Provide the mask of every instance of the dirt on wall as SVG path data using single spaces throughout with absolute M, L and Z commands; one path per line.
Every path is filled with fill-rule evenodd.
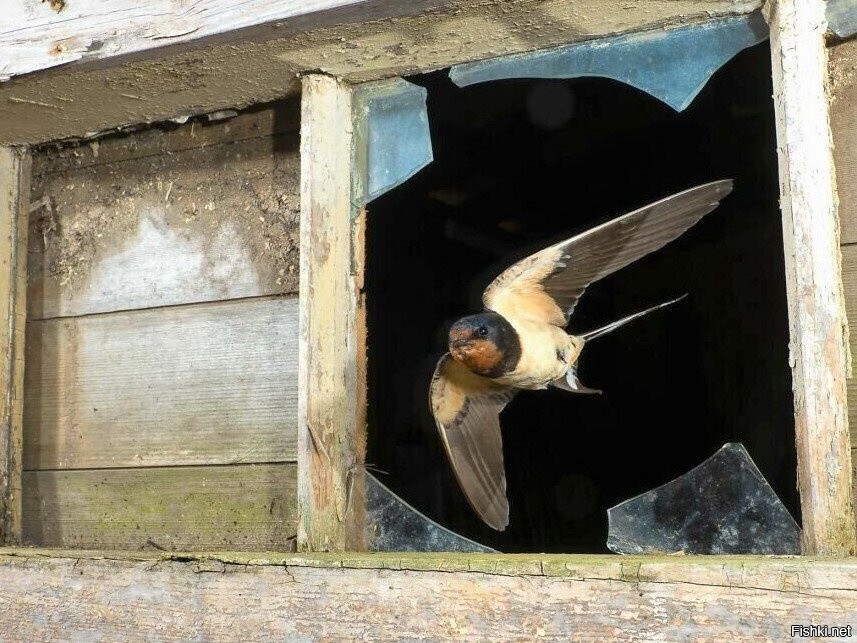
M 233 135 L 251 134 L 255 137 L 232 141 L 203 132 L 200 124 L 189 123 L 172 131 L 152 131 L 60 150 L 51 147 L 41 153 L 50 159 L 37 160 L 33 179 L 30 227 L 30 284 L 68 299 L 82 296 L 92 285 L 93 273 L 124 253 L 162 255 L 159 270 L 189 270 L 187 263 L 197 262 L 196 279 L 224 283 L 224 298 L 246 295 L 295 293 L 298 288 L 300 181 L 298 141 L 294 132 L 267 133 L 268 127 L 248 127 L 248 121 L 272 120 L 266 115 L 249 114 L 236 124 L 220 123 L 206 127 L 231 128 Z M 232 292 L 233 281 L 252 280 L 254 292 Z M 254 275 L 224 276 L 236 270 Z M 197 134 L 204 146 L 193 146 Z M 174 138 L 172 145 L 160 139 Z

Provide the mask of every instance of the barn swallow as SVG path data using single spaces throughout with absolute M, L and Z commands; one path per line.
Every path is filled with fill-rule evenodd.
M 577 362 L 585 343 L 676 300 L 669 301 L 628 316 L 588 333 L 573 335 L 564 331 L 578 300 L 590 284 L 671 243 L 713 209 L 732 191 L 732 180 L 722 180 L 691 188 L 616 218 L 542 250 L 512 265 L 492 281 L 483 294 L 484 312 L 459 319 L 449 328 L 448 351 L 438 361 L 430 386 L 430 404 L 444 447 L 462 490 L 476 513 L 491 527 L 501 532 L 508 525 L 509 515 L 499 415 L 519 390 L 545 389 L 550 385 L 576 394 L 597 392 L 582 385 L 577 375 Z

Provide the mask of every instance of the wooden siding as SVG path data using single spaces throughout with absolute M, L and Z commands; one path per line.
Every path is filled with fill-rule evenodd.
M 290 463 L 231 466 L 135 468 L 113 470 L 33 471 L 24 473 L 25 496 L 23 508 L 25 538 L 47 546 L 86 547 L 97 546 L 112 549 L 212 550 L 225 547 L 250 550 L 263 548 L 285 552 L 293 547 L 297 517 L 296 486 L 296 464 Z
M 262 298 L 29 322 L 25 408 L 25 469 L 68 469 L 296 461 L 297 391 L 297 298 Z
M 245 115 L 235 128 L 230 121 L 208 126 L 189 124 L 171 133 L 152 131 L 140 140 L 134 135 L 53 154 L 49 147 L 37 163 L 32 198 L 35 207 L 31 221 L 28 319 L 38 319 L 296 292 L 298 283 L 299 162 L 297 134 L 264 135 L 271 127 L 272 110 L 256 115 L 261 136 L 243 139 L 253 130 Z M 221 140 L 229 133 L 243 138 L 233 143 Z M 194 141 L 189 132 L 193 128 L 200 145 L 188 148 Z M 282 116 L 297 119 L 296 111 Z
M 75 147 L 45 148 L 35 157 L 29 242 L 29 273 L 24 432 L 24 541 L 32 544 L 80 547 L 194 549 L 202 548 L 281 549 L 292 546 L 297 523 L 296 490 L 299 202 L 298 104 L 293 101 L 211 123 L 194 122 Z
M 857 108 L 857 38 L 828 48 L 829 64 L 830 112 L 830 122 L 834 147 L 833 149 L 839 205 L 840 235 L 842 244 L 857 243 Z
M 833 154 L 836 173 L 843 281 L 847 314 L 850 329 L 849 340 L 852 356 L 857 355 L 857 108 L 857 38 L 831 46 L 828 50 L 830 105 L 830 123 L 834 147 Z M 857 379 L 853 374 L 847 381 L 850 436 L 852 451 L 853 483 L 854 493 L 857 498 Z

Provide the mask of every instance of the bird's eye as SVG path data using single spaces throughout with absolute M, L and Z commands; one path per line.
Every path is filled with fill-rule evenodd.
M 479 326 L 477 330 L 477 334 L 481 337 L 483 337 L 487 336 L 487 328 L 484 326 Z

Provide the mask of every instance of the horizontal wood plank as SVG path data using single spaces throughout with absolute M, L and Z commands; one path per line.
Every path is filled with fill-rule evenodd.
M 840 235 L 842 243 L 857 243 L 857 108 L 857 40 L 849 40 L 828 49 L 828 60 L 830 84 L 830 124 L 834 146 L 833 153 L 835 167 L 839 205 Z
M 296 528 L 296 464 L 272 464 L 268 465 L 238 465 L 223 467 L 181 467 L 102 470 L 24 472 L 23 541 L 35 545 L 88 548 L 189 550 L 227 548 L 270 550 L 287 550 Z
M 89 135 L 111 128 L 275 100 L 299 90 L 298 74 L 319 70 L 354 83 L 444 68 L 459 63 L 536 50 L 621 32 L 647 30 L 667 24 L 699 22 L 725 15 L 745 14 L 760 8 L 761 0 L 512 0 L 501 2 L 473 2 L 469 0 L 397 0 L 393 2 L 364 3 L 345 14 L 336 11 L 324 20 L 279 22 L 260 35 L 240 31 L 225 35 L 229 42 L 203 42 L 148 54 L 149 59 L 121 57 L 96 65 L 47 71 L 0 84 L 0 143 L 32 143 Z M 88 58 L 109 58 L 127 49 L 124 34 L 130 23 L 123 13 L 119 30 L 109 24 L 119 14 L 113 5 L 100 5 L 105 33 L 95 37 L 90 30 L 76 27 L 94 19 L 93 15 L 74 15 L 65 10 L 54 17 L 57 27 L 73 35 L 58 42 L 44 35 L 35 22 L 27 22 L 47 65 L 59 63 L 67 53 L 85 51 Z M 200 37 L 193 29 L 185 35 L 152 41 L 160 46 Z M 159 18 L 146 23 L 148 35 L 169 24 Z M 19 58 L 21 33 L 6 36 Z M 33 4 L 35 11 L 50 14 L 49 2 Z M 135 14 L 153 11 L 146 5 L 133 4 Z
M 191 119 L 182 123 L 187 117 L 177 118 L 175 124 L 171 123 L 158 127 L 136 126 L 120 133 L 82 143 L 50 144 L 41 148 L 33 157 L 33 172 L 38 175 L 60 172 L 156 155 L 165 154 L 258 138 L 263 138 L 297 132 L 300 124 L 299 98 L 292 98 L 267 105 L 261 108 L 240 112 L 226 110 Z
M 28 317 L 34 319 L 296 292 L 299 272 L 300 165 L 297 135 L 284 135 L 223 144 L 35 176 L 31 202 L 41 205 L 32 212 L 30 219 Z
M 297 413 L 297 297 L 256 299 L 33 322 L 28 322 L 24 414 L 24 469 L 54 469 L 294 461 L 296 457 Z
M 0 629 L 15 640 L 55 640 L 80 632 L 82 638 L 112 640 L 139 639 L 233 641 L 239 631 L 244 640 L 422 640 L 741 641 L 792 640 L 792 623 L 857 627 L 857 561 L 735 557 L 648 558 L 607 556 L 521 556 L 345 555 L 341 558 L 256 555 L 187 556 L 177 560 L 158 554 L 138 561 L 129 556 L 67 552 L 51 558 L 51 552 L 16 550 L 0 556 L 4 590 L 0 595 Z

